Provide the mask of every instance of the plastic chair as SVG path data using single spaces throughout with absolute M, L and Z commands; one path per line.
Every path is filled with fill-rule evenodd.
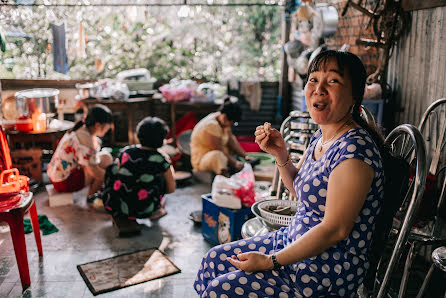
M 12 239 L 23 291 L 30 286 L 30 279 L 24 232 L 24 226 L 23 222 L 24 214 L 29 211 L 34 234 L 38 250 L 39 256 L 43 256 L 41 241 L 40 231 L 36 206 L 33 197 L 33 193 L 29 191 L 29 178 L 24 176 L 20 175 L 17 169 L 11 169 L 12 164 L 8 145 L 5 134 L 0 125 L 0 143 L 2 159 L 2 172 L 0 175 L 0 221 L 4 221 L 8 223 Z
M 403 124 L 392 130 L 384 142 L 388 145 L 393 156 L 399 157 L 407 161 L 407 174 L 401 169 L 401 176 L 408 178 L 411 170 L 414 169 L 415 173 L 405 191 L 401 193 L 400 197 L 396 197 L 394 201 L 397 201 L 400 207 L 397 213 L 391 212 L 385 212 L 389 207 L 384 204 L 394 202 L 384 202 L 381 213 L 377 219 L 376 226 L 373 236 L 370 254 L 370 267 L 367 272 L 363 285 L 358 291 L 359 297 L 387 297 L 395 289 L 390 290 L 390 278 L 394 272 L 403 253 L 403 249 L 408 243 L 409 236 L 415 217 L 423 196 L 427 171 L 426 160 L 426 153 L 424 141 L 418 129 L 410 124 Z M 384 253 L 385 245 L 392 245 L 390 258 Z M 402 297 L 401 287 L 398 296 Z M 399 220 L 401 224 L 395 224 Z M 378 258 L 378 262 L 373 261 Z

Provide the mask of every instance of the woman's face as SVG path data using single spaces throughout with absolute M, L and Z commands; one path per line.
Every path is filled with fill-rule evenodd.
M 231 120 L 230 120 L 227 118 L 226 114 L 222 114 L 224 115 L 223 120 L 222 126 L 226 128 L 233 126 L 235 122 Z
M 95 135 L 99 137 L 104 137 L 105 135 L 111 127 L 111 124 L 109 123 L 100 124 L 102 123 L 96 123 L 95 125 L 96 129 L 95 131 Z
M 340 122 L 350 112 L 351 108 L 354 104 L 351 81 L 349 74 L 345 71 L 340 70 L 335 59 L 329 59 L 325 65 L 322 64 L 319 70 L 314 72 L 309 75 L 308 81 L 305 87 L 305 98 L 307 107 L 311 117 L 317 124 L 321 125 L 334 124 Z

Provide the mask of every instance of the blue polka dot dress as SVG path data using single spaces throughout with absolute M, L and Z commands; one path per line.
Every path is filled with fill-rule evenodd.
M 367 132 L 361 128 L 354 128 L 349 130 L 334 142 L 319 160 L 314 160 L 313 155 L 316 144 L 321 136 L 320 129 L 311 139 L 307 156 L 293 183 L 300 204 L 297 212 L 289 226 L 262 236 L 258 236 L 217 246 L 211 249 L 203 258 L 193 287 L 201 297 L 322 297 L 331 296 L 352 297 L 363 280 L 368 264 L 367 256 L 376 217 L 382 204 L 384 179 L 381 158 L 377 147 Z M 349 236 L 319 255 L 291 265 L 282 266 L 280 270 L 272 270 L 250 273 L 239 270 L 230 264 L 225 258 L 241 252 L 257 251 L 267 254 L 272 254 L 291 244 L 313 227 L 320 223 L 324 218 L 328 179 L 329 175 L 338 164 L 349 158 L 359 159 L 372 167 L 375 173 L 371 188 Z

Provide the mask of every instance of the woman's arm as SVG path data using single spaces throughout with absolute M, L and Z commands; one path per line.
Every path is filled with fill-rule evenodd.
M 269 129 L 268 135 L 264 130 L 264 125 L 257 127 L 255 132 L 256 140 L 262 150 L 274 156 L 277 165 L 282 165 L 287 164 L 284 167 L 278 166 L 279 172 L 282 180 L 285 186 L 290 192 L 291 195 L 296 196 L 296 194 L 293 186 L 293 182 L 304 160 L 306 155 L 306 151 L 296 167 L 289 160 L 289 154 L 284 140 L 280 132 L 275 129 Z
M 324 219 L 321 223 L 310 230 L 290 246 L 277 253 L 277 259 L 280 264 L 286 265 L 307 259 L 321 253 L 345 238 L 349 235 L 354 225 L 356 219 L 363 205 L 372 183 L 374 175 L 374 170 L 364 162 L 356 159 L 350 159 L 342 162 L 333 170 L 329 177 Z
M 84 166 L 85 169 L 90 176 L 96 179 L 102 179 L 103 181 L 105 174 L 105 169 L 101 168 L 98 163 L 98 165 L 90 165 Z
M 242 163 L 238 161 L 224 150 L 221 138 L 205 132 L 205 136 L 209 143 L 209 145 L 210 149 L 222 151 L 228 159 L 228 164 L 233 167 L 240 170 L 242 169 L 243 165 Z
M 289 191 L 292 196 L 297 197 L 293 184 L 293 182 L 302 165 L 304 160 L 305 160 L 307 154 L 307 150 L 306 150 L 296 166 L 294 166 L 292 162 L 288 162 L 287 166 L 281 167 L 277 166 L 281 179 L 285 186 Z M 288 158 L 290 158 L 288 155 L 286 160 L 280 164 L 284 164 Z M 276 163 L 278 162 L 280 163 L 278 159 L 276 157 Z
M 174 170 L 173 166 L 170 166 L 170 167 L 167 171 L 163 173 L 164 178 L 166 182 L 166 193 L 173 193 L 176 189 L 176 182 L 173 175 L 174 171 Z
M 372 183 L 374 175 L 374 171 L 368 164 L 356 159 L 350 159 L 342 162 L 334 169 L 329 178 L 324 218 L 322 222 L 310 230 L 292 244 L 278 252 L 276 256 L 278 263 L 282 265 L 289 265 L 309 258 L 318 255 L 347 237 L 351 232 L 355 221 L 363 205 Z M 273 267 L 271 258 L 267 255 L 256 253 L 247 253 L 239 255 L 238 260 L 233 258 L 228 260 L 235 266 L 248 272 L 271 269 Z
M 228 143 L 228 147 L 236 154 L 245 158 L 246 156 L 246 152 L 245 152 L 236 138 L 232 133 L 230 133 L 230 137 Z

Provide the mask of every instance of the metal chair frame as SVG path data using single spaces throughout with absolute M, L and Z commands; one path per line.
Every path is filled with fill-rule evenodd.
M 424 137 L 427 155 L 427 161 L 430 166 L 427 174 L 437 177 L 440 182 L 443 177 L 440 193 L 437 203 L 432 227 L 428 233 L 421 233 L 414 230 L 410 231 L 408 240 L 410 244 L 398 297 L 404 297 L 408 283 L 410 269 L 414 259 L 419 252 L 422 246 L 433 245 L 435 246 L 446 245 L 446 237 L 441 235 L 441 229 L 445 224 L 440 212 L 445 204 L 446 200 L 446 181 L 445 177 L 446 169 L 446 160 L 445 156 L 441 157 L 441 152 L 446 148 L 446 98 L 442 98 L 437 100 L 428 107 L 424 113 L 418 127 L 419 131 Z
M 430 235 L 433 240 L 439 240 L 441 227 L 445 224 L 440 216 L 439 212 L 444 205 L 446 200 L 446 156 L 441 154 L 446 147 L 446 98 L 442 98 L 437 100 L 429 106 L 423 115 L 418 128 L 424 137 L 427 153 L 427 160 L 430 165 L 429 170 L 429 174 L 436 176 L 440 182 L 442 177 L 443 179 L 440 195 L 437 203 L 433 229 L 431 231 Z
M 283 121 L 279 130 L 283 137 L 286 143 L 287 143 L 289 139 L 293 136 L 292 124 L 291 123 L 293 119 L 300 118 L 304 118 L 304 116 L 298 115 L 299 111 L 292 111 L 288 117 Z M 276 165 L 274 172 L 271 195 L 276 196 L 276 199 L 283 199 L 283 194 L 285 190 L 280 175 L 279 171 Z M 298 200 L 293 196 L 289 196 L 288 199 L 291 200 Z M 293 162 L 297 162 L 296 158 L 290 157 Z M 305 148 L 308 147 L 309 143 L 303 145 Z M 289 152 L 291 148 L 288 148 Z
M 420 205 L 423 196 L 425 185 L 427 171 L 426 160 L 426 153 L 425 144 L 420 132 L 415 126 L 408 124 L 403 124 L 392 130 L 386 139 L 385 143 L 389 146 L 391 151 L 394 155 L 402 157 L 408 161 L 411 166 L 415 166 L 415 175 L 411 183 L 401 206 L 407 207 L 400 229 L 393 228 L 392 233 L 397 233 L 397 238 L 392 251 L 390 259 L 385 270 L 384 277 L 377 276 L 375 284 L 375 288 L 380 287 L 376 297 L 387 297 L 390 286 L 390 279 L 400 259 L 403 252 L 403 248 L 407 245 L 411 228 L 415 218 L 415 215 Z M 401 283 L 398 296 L 402 297 L 405 289 Z M 404 277 L 408 274 L 406 265 L 402 280 L 404 284 Z M 383 258 L 382 257 L 379 266 L 383 266 Z

